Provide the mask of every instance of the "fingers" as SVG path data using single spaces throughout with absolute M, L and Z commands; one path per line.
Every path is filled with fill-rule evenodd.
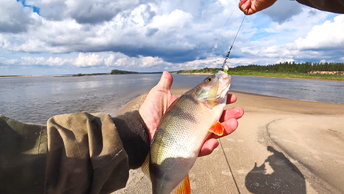
M 237 101 L 237 99 L 236 95 L 232 94 L 228 94 L 227 98 L 227 102 L 226 103 L 228 104 L 233 103 Z
M 213 138 L 217 138 L 225 136 L 230 134 L 236 130 L 238 126 L 238 121 L 236 120 L 240 118 L 243 116 L 244 112 L 244 110 L 240 107 L 235 107 L 224 111 L 220 119 L 220 122 L 222 122 L 222 124 L 225 130 L 224 131 L 223 135 L 219 136 L 218 136 L 214 134 L 212 136 Z
M 241 118 L 244 114 L 244 111 L 242 107 L 233 107 L 235 108 L 231 108 L 224 111 L 220 119 L 221 122 L 225 121 L 232 118 L 237 119 Z
M 240 107 L 236 107 L 229 109 L 224 111 L 224 112 L 220 120 L 225 130 L 222 136 L 212 135 L 211 138 L 204 142 L 204 143 L 200 151 L 199 156 L 203 156 L 211 154 L 214 149 L 219 145 L 219 142 L 214 138 L 217 138 L 225 136 L 230 134 L 236 130 L 238 126 L 238 121 L 236 120 L 240 118 L 244 115 L 244 110 Z
M 245 13 L 243 14 L 249 15 L 253 14 L 269 7 L 275 3 L 277 1 L 275 0 L 240 0 L 239 5 L 239 9 L 243 11 Z
M 252 3 L 251 0 L 240 0 L 239 5 L 239 9 L 243 11 L 245 15 L 246 14 L 247 15 L 248 15 L 253 13 L 249 13 L 249 8 L 250 8 Z
M 170 90 L 171 87 L 173 82 L 173 78 L 171 74 L 169 73 L 170 72 L 164 71 L 162 75 L 158 84 L 157 85 L 160 89 L 169 90 Z
M 230 134 L 236 130 L 238 126 L 238 122 L 237 119 L 232 118 L 230 119 L 229 119 L 222 123 L 222 124 L 225 129 L 223 135 L 221 137 L 225 136 Z
M 211 154 L 213 150 L 217 147 L 218 147 L 219 143 L 216 139 L 207 139 L 209 140 L 205 141 L 199 153 L 199 157 Z

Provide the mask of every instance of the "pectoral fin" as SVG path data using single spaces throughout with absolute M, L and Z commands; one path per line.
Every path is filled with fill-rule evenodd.
M 212 125 L 208 130 L 210 132 L 215 134 L 219 136 L 222 136 L 224 132 L 224 128 L 222 124 L 218 121 Z
M 208 99 L 208 100 L 204 102 L 205 106 L 209 109 L 211 110 L 212 109 L 217 105 L 217 101 L 216 103 L 215 99 L 213 100 Z
M 191 190 L 189 176 L 187 175 L 183 180 L 176 188 L 172 193 L 175 194 L 191 194 Z

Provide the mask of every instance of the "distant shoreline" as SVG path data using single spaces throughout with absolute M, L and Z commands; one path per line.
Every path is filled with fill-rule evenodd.
M 34 77 L 65 77 L 74 76 L 72 75 L 3 75 L 5 76 L 0 76 L 0 80 L 2 78 L 19 78 Z
M 34 77 L 73 77 L 90 76 L 95 76 L 112 75 L 118 75 L 135 74 L 162 74 L 162 72 L 139 72 L 135 73 L 103 73 L 99 73 L 81 74 L 77 74 L 53 75 L 4 75 L 0 76 L 0 80 L 2 78 L 17 78 Z
M 283 76 L 265 75 L 260 75 L 244 74 L 236 75 L 238 74 L 233 74 L 229 73 L 230 75 L 235 76 L 239 76 L 256 77 L 266 77 L 273 78 L 290 79 L 297 79 L 314 80 L 331 81 L 335 81 L 344 82 L 344 79 L 327 78 L 313 77 L 309 77 L 287 76 Z M 212 73 L 175 73 L 173 74 L 186 75 L 212 75 Z
M 342 79 L 338 79 L 332 78 L 334 79 L 328 78 L 311 77 L 301 77 L 301 76 L 299 77 L 295 76 L 297 77 L 291 76 L 272 76 L 256 75 L 235 75 L 235 74 L 232 76 L 239 76 L 256 77 L 266 77 L 273 78 L 290 79 L 295 79 L 312 80 L 329 81 L 331 81 L 344 82 L 344 80 Z
M 89 76 L 93 76 L 112 75 L 120 75 L 133 74 L 131 73 L 122 73 L 118 74 L 102 73 L 92 73 L 90 74 L 76 74 L 56 75 L 6 75 L 0 76 L 0 80 L 2 78 L 18 78 L 37 77 L 72 77 Z M 284 76 L 264 75 L 243 74 L 242 74 L 238 75 L 234 74 L 229 75 L 238 76 L 261 77 L 279 78 L 290 79 L 301 79 L 329 81 L 333 81 L 344 82 L 344 79 L 329 78 L 313 77 L 304 77 L 300 76 L 300 77 L 292 75 L 290 76 L 286 75 Z M 186 75 L 211 75 L 213 74 L 209 72 L 205 73 L 183 73 L 169 72 L 173 74 Z M 135 74 L 160 74 L 163 72 L 138 72 Z

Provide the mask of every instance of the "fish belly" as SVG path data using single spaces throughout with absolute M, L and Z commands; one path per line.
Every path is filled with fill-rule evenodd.
M 215 107 L 213 110 L 201 105 L 191 104 L 195 102 L 185 101 L 186 102 L 177 104 L 177 107 L 173 107 L 160 124 L 155 138 L 154 139 L 151 150 L 151 161 L 150 168 L 153 187 L 153 193 L 157 194 L 164 193 L 170 193 L 186 176 L 198 157 L 199 151 L 203 143 L 210 133 L 208 131 L 211 125 L 217 121 L 222 113 L 223 107 Z

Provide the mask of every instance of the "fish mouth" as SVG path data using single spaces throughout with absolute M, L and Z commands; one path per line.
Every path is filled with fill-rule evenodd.
M 220 83 L 220 91 L 221 91 L 217 97 L 217 102 L 222 103 L 224 102 L 227 97 L 227 95 L 232 79 L 232 77 L 226 73 L 222 71 L 220 71 L 218 72 Z
M 229 85 L 231 83 L 232 79 L 232 77 L 226 73 L 222 71 L 218 71 L 219 80 L 220 79 L 222 79 L 226 84 L 224 85 Z
M 222 71 L 220 71 L 218 72 L 219 78 L 219 80 L 223 80 L 221 81 L 225 84 L 223 84 L 223 88 L 229 87 L 231 83 L 232 79 L 232 77 L 226 73 Z
M 223 78 L 226 84 L 224 85 L 229 86 L 231 84 L 232 78 L 229 74 L 227 77 Z

